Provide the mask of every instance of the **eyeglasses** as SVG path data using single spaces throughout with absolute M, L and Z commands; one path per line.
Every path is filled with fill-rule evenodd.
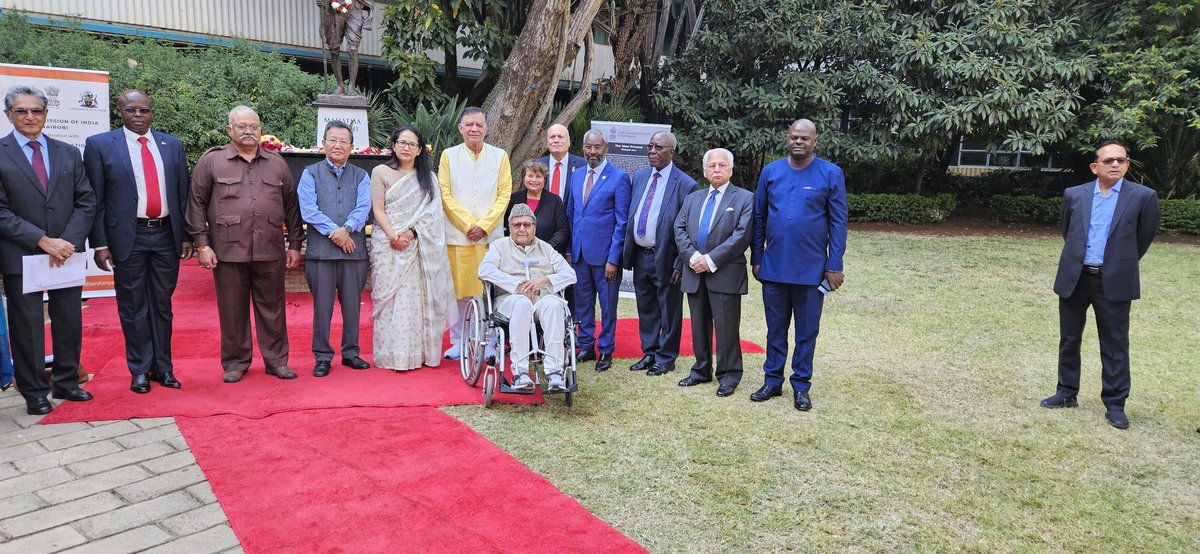
M 510 223 L 510 227 L 517 228 L 528 228 L 533 226 L 533 223 L 529 222 L 513 222 L 515 223 Z
M 239 131 L 252 131 L 256 132 L 261 130 L 261 124 L 237 124 L 231 126 Z
M 341 139 L 324 139 L 324 142 L 332 146 L 344 146 L 353 145 L 352 141 L 349 141 Z
M 420 145 L 417 143 L 407 141 L 397 141 L 394 143 L 398 150 L 417 149 Z
M 662 151 L 668 148 L 668 145 L 656 144 L 650 144 L 646 147 L 648 151 L 653 151 L 657 152 Z
M 1103 165 L 1123 165 L 1129 162 L 1131 158 L 1125 157 L 1112 157 L 1108 158 L 1105 158 L 1097 161 Z
M 40 117 L 46 114 L 47 110 L 44 108 L 36 108 L 32 109 L 20 108 L 15 108 L 9 111 L 13 114 L 18 117 L 24 117 L 28 115 L 32 115 L 36 117 Z
M 121 109 L 123 113 L 131 115 L 148 115 L 153 113 L 153 108 L 138 108 L 126 107 Z

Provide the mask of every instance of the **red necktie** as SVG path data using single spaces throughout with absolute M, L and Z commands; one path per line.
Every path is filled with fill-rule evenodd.
M 145 181 L 146 195 L 147 199 L 146 204 L 146 212 L 147 218 L 157 218 L 161 212 L 161 198 L 156 164 L 148 145 L 148 141 L 146 137 L 139 137 L 138 140 L 141 144 L 141 158 Z
M 30 141 L 29 144 L 33 152 L 31 163 L 35 174 L 44 190 L 48 191 L 48 174 L 44 159 L 41 153 L 41 145 L 36 141 Z
M 559 189 L 560 177 L 561 161 L 557 161 L 555 165 L 554 171 L 552 177 L 552 181 L 551 192 L 557 195 L 561 196 Z

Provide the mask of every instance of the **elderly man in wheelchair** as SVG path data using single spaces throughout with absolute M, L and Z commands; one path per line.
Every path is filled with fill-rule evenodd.
M 563 372 L 566 302 L 558 293 L 576 281 L 575 272 L 566 260 L 548 243 L 535 236 L 536 217 L 527 204 L 515 204 L 509 216 L 510 237 L 492 242 L 478 269 L 480 279 L 493 285 L 496 297 L 495 310 L 508 319 L 514 389 L 530 390 L 536 386 L 529 372 L 529 361 L 535 321 L 541 323 L 545 355 L 542 361 L 549 391 L 563 391 L 567 385 Z

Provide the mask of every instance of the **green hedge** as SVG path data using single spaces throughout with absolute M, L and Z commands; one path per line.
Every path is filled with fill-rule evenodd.
M 941 194 L 934 196 L 923 196 L 915 194 L 848 194 L 849 220 L 855 222 L 887 222 L 913 224 L 935 223 L 943 220 L 950 216 L 957 206 L 955 196 L 948 194 Z
M 300 146 L 312 146 L 316 136 L 316 110 L 311 104 L 320 88 L 320 76 L 309 74 L 278 54 L 261 51 L 256 45 L 241 41 L 231 46 L 179 47 L 157 41 L 96 36 L 77 29 L 50 29 L 31 25 L 15 11 L 8 11 L 0 19 L 0 61 L 25 65 L 65 67 L 109 71 L 111 120 L 114 127 L 121 121 L 116 109 L 116 99 L 125 88 L 138 88 L 151 95 L 155 105 L 154 128 L 175 135 L 183 141 L 189 158 L 193 161 L 208 147 L 229 143 L 225 129 L 227 111 L 240 103 L 254 108 L 263 120 L 263 133 L 277 135 L 284 141 Z
M 1061 197 L 1049 198 L 1042 198 L 1034 196 L 1012 196 L 998 195 L 989 199 L 987 205 L 992 211 L 993 217 L 1005 222 L 1028 223 L 1058 224 L 1060 220 L 1061 206 Z M 1160 200 L 1161 214 L 1159 231 L 1189 234 L 1200 234 L 1200 200 L 1185 199 Z

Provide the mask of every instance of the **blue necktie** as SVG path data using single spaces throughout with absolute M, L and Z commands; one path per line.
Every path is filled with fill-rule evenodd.
M 708 250 L 707 245 L 710 223 L 712 219 L 717 195 L 715 188 L 710 194 L 703 209 L 699 224 L 697 240 L 697 248 L 701 254 L 707 254 Z
M 642 209 L 637 223 L 636 234 L 640 237 L 645 237 L 647 228 L 649 214 L 655 197 L 657 182 L 659 178 L 660 174 L 655 172 L 648 190 L 646 194 Z

